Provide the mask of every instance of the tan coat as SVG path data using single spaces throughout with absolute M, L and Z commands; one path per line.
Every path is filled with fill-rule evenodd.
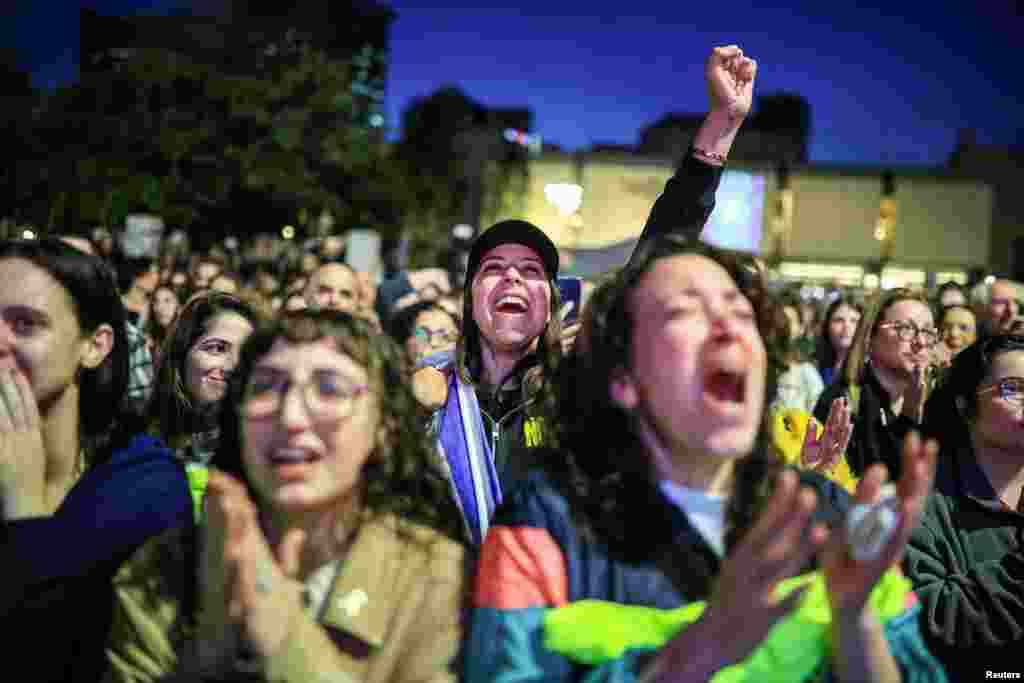
M 394 517 L 366 522 L 356 537 L 328 595 L 319 623 L 308 611 L 296 619 L 280 652 L 259 665 L 257 673 L 232 676 L 232 680 L 261 680 L 284 683 L 349 682 L 369 683 L 457 681 L 458 655 L 464 632 L 469 570 L 467 553 L 461 546 L 424 527 L 408 525 L 412 537 L 399 535 Z M 180 531 L 166 534 L 146 544 L 115 578 L 116 603 L 113 629 L 108 643 L 109 681 L 136 682 L 184 679 L 178 672 L 180 653 L 190 651 L 191 619 L 181 613 L 183 600 L 195 582 L 195 559 L 189 567 L 184 536 Z

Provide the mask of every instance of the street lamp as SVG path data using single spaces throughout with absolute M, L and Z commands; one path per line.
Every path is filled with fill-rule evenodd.
M 544 185 L 544 193 L 546 198 L 556 209 L 561 217 L 566 218 L 567 226 L 573 235 L 575 245 L 578 247 L 579 240 L 583 225 L 583 219 L 579 212 L 583 198 L 583 186 L 573 183 L 552 183 Z

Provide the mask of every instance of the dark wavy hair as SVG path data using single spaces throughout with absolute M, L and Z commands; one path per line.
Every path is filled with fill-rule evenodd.
M 216 427 L 216 411 L 197 405 L 187 390 L 185 381 L 187 360 L 189 352 L 198 339 L 207 332 L 212 321 L 219 315 L 225 313 L 237 314 L 256 326 L 260 320 L 251 307 L 235 296 L 212 290 L 205 290 L 194 295 L 179 311 L 161 349 L 161 360 L 150 411 L 153 428 L 167 444 L 174 448 L 183 448 L 189 444 L 192 434 Z
M 970 443 L 970 424 L 977 414 L 978 402 L 977 391 L 989 378 L 994 361 L 1001 354 L 1014 351 L 1024 351 L 1024 335 L 1006 334 L 986 338 L 971 345 L 959 353 L 926 403 L 922 432 L 940 441 L 943 452 L 953 452 Z
M 244 481 L 253 496 L 257 495 L 244 470 L 241 455 L 243 449 L 242 424 L 244 418 L 239 411 L 244 399 L 246 385 L 257 362 L 266 355 L 278 339 L 293 344 L 308 344 L 324 339 L 331 339 L 340 351 L 367 370 L 371 389 L 379 398 L 381 424 L 373 451 L 365 463 L 359 479 L 365 516 L 392 514 L 403 520 L 427 525 L 456 540 L 464 540 L 464 528 L 448 484 L 440 472 L 436 453 L 425 428 L 419 406 L 403 373 L 403 353 L 393 341 L 377 332 L 370 322 L 344 312 L 331 310 L 318 311 L 304 310 L 284 315 L 278 320 L 257 330 L 243 346 L 238 367 L 229 384 L 229 394 L 220 416 L 221 439 L 212 464 Z
M 631 296 L 647 273 L 662 259 L 690 254 L 703 256 L 722 266 L 753 305 L 762 337 L 774 320 L 775 308 L 767 292 L 761 266 L 751 258 L 702 243 L 671 237 L 652 243 L 631 265 L 600 284 L 592 294 L 583 317 L 583 328 L 575 350 L 564 362 L 556 384 L 558 415 L 555 432 L 558 453 L 545 458 L 546 465 L 566 492 L 582 529 L 605 543 L 613 553 L 629 560 L 645 558 L 660 541 L 668 541 L 672 530 L 651 476 L 650 462 L 642 455 L 632 416 L 610 398 L 610 384 L 616 373 L 630 365 L 633 352 L 634 318 L 630 306 Z M 767 429 L 761 428 L 753 453 L 737 462 L 735 485 L 727 510 L 728 531 L 727 542 L 731 546 L 750 525 L 766 498 L 772 473 L 780 466 L 766 447 Z M 777 376 L 782 368 L 769 357 L 765 400 L 774 395 Z
M 129 374 L 129 349 L 125 327 L 125 312 L 112 271 L 100 258 L 81 251 L 56 238 L 37 240 L 0 240 L 0 259 L 24 259 L 45 271 L 67 291 L 83 334 L 90 334 L 103 324 L 110 324 L 114 335 L 112 350 L 100 365 L 91 369 L 79 367 L 77 376 L 80 388 L 80 436 L 90 464 L 94 464 L 108 448 L 118 422 L 122 399 L 127 393 Z
M 832 342 L 829 331 L 831 320 L 838 310 L 844 306 L 854 309 L 863 317 L 863 306 L 851 296 L 843 294 L 835 298 L 827 308 L 821 329 L 815 347 L 815 363 L 820 373 L 834 367 L 838 359 L 838 354 Z

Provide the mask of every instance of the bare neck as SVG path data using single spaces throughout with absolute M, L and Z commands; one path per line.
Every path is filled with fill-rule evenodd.
M 1011 508 L 1018 509 L 1024 484 L 1024 459 L 1019 446 L 1015 448 L 1002 448 L 983 442 L 972 429 L 971 438 L 976 462 L 985 475 L 997 496 Z
M 874 373 L 879 382 L 888 394 L 891 402 L 891 407 L 894 413 L 900 413 L 903 402 L 903 396 L 909 385 L 910 380 L 884 368 L 878 366 L 872 365 Z
M 79 405 L 80 391 L 77 384 L 71 384 L 50 406 L 41 407 L 41 431 L 46 460 L 46 468 L 44 478 L 48 505 L 52 512 L 58 508 L 80 475 L 83 463 L 80 442 L 80 409 Z
M 271 547 L 276 553 L 285 537 L 293 531 L 300 531 L 305 538 L 299 560 L 299 577 L 302 581 L 321 567 L 333 561 L 344 558 L 357 529 L 360 513 L 359 497 L 352 493 L 344 500 L 324 508 L 299 511 L 267 510 L 261 517 L 264 529 Z
M 481 356 L 482 364 L 481 381 L 483 385 L 497 388 L 514 370 L 520 361 L 534 351 L 537 347 L 537 339 L 521 349 L 495 350 L 485 340 L 481 340 Z
M 702 491 L 708 495 L 728 496 L 731 490 L 733 473 L 735 464 L 734 459 L 707 453 L 689 451 L 681 448 L 671 449 L 666 446 L 654 428 L 650 426 L 645 418 L 639 418 L 639 436 L 657 477 L 661 481 L 669 481 L 684 487 Z

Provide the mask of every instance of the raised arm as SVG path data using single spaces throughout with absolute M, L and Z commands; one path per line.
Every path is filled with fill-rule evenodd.
M 709 114 L 704 120 L 678 170 L 668 182 L 663 193 L 655 202 L 630 261 L 631 265 L 641 251 L 641 246 L 665 235 L 674 234 L 694 239 L 698 237 L 713 209 L 715 195 L 725 163 L 737 134 L 751 107 L 753 86 L 757 68 L 756 62 L 745 56 L 739 47 L 733 45 L 713 49 L 706 62 L 705 73 L 709 96 Z

